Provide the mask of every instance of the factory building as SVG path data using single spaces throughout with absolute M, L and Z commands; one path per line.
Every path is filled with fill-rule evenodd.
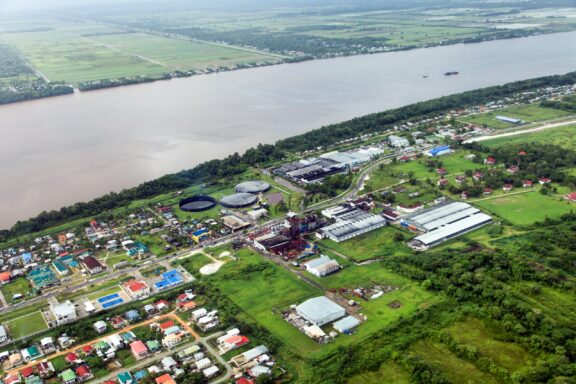
M 385 226 L 387 222 L 383 217 L 369 213 L 359 209 L 351 203 L 339 206 L 330 208 L 322 211 L 322 215 L 337 222 L 323 228 L 317 233 L 318 237 L 322 238 L 326 237 L 336 242 L 341 242 Z
M 319 327 L 339 319 L 346 315 L 345 309 L 324 296 L 320 296 L 318 297 L 309 299 L 297 306 L 296 309 L 297 314 L 311 323 Z
M 425 232 L 425 233 L 414 238 L 410 243 L 411 246 L 428 248 L 472 230 L 492 222 L 492 218 L 478 209 L 466 203 L 460 202 L 453 202 L 434 207 L 406 217 L 401 220 L 401 225 L 411 230 Z

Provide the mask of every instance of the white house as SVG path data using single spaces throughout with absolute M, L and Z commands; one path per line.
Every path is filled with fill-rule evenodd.
M 63 325 L 75 321 L 77 318 L 77 316 L 74 304 L 69 300 L 55 305 L 51 305 L 51 311 L 58 325 Z

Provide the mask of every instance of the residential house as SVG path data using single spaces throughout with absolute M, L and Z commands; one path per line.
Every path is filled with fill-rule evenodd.
M 21 377 L 19 374 L 9 374 L 5 376 L 3 382 L 5 384 L 18 384 L 22 382 Z
M 512 190 L 513 189 L 513 185 L 511 184 L 504 184 L 502 188 L 503 191 L 508 192 Z
M 77 378 L 76 374 L 72 369 L 68 369 L 59 374 L 62 384 L 73 384 L 76 382 Z
M 481 172 L 477 171 L 474 172 L 472 177 L 474 181 L 478 182 L 483 178 L 483 174 Z
M 196 302 L 193 301 L 189 301 L 184 303 L 179 303 L 178 307 L 178 311 L 183 312 L 189 311 L 195 309 L 197 306 Z
M 0 272 L 0 284 L 3 285 L 7 284 L 11 282 L 12 275 L 10 271 Z
M 93 376 L 93 375 L 90 369 L 86 364 L 82 364 L 76 368 L 75 372 L 78 381 L 86 381 L 90 380 Z
M 48 354 L 52 353 L 56 351 L 56 346 L 52 337 L 45 337 L 40 340 L 40 344 L 44 354 Z
M 495 165 L 497 161 L 496 162 L 496 158 L 492 156 L 488 156 L 487 159 L 484 160 L 484 163 L 488 165 Z
M 93 324 L 95 330 L 100 334 L 105 333 L 107 329 L 107 325 L 105 321 L 101 320 L 100 320 Z
M 170 374 L 167 373 L 155 379 L 156 384 L 176 384 L 176 381 L 172 378 Z
M 546 177 L 539 178 L 539 184 L 543 185 L 546 184 L 550 184 L 552 180 L 550 180 L 552 179 L 547 177 Z
M 514 174 L 519 172 L 520 168 L 516 165 L 511 165 L 513 166 L 508 167 L 506 171 L 509 173 Z
M 209 379 L 217 375 L 219 371 L 219 368 L 216 366 L 212 366 L 202 371 L 205 378 Z
M 117 375 L 118 383 L 121 384 L 134 384 L 135 382 L 134 378 L 130 372 L 126 371 L 122 372 Z
M 111 323 L 113 328 L 116 329 L 120 329 L 126 326 L 126 322 L 125 319 L 120 316 L 115 316 L 110 319 L 110 323 Z
M 146 343 L 146 345 L 148 349 L 150 352 L 154 353 L 160 350 L 160 343 L 156 340 L 148 340 Z
M 212 366 L 213 363 L 212 362 L 209 358 L 204 358 L 196 362 L 196 365 L 197 369 L 202 370 Z
M 141 319 L 141 317 L 140 313 L 136 310 L 133 309 L 126 312 L 125 315 L 126 317 L 129 322 L 135 322 Z
M 147 347 L 146 346 L 141 340 L 138 340 L 130 344 L 130 348 L 133 355 L 137 360 L 140 360 L 145 358 L 149 356 L 149 352 Z
M 9 336 L 7 330 L 7 328 L 3 325 L 0 324 L 0 343 L 3 343 L 9 340 Z
M 65 361 L 70 364 L 78 364 L 82 362 L 82 361 L 77 354 L 73 352 L 69 352 L 65 357 Z
M 8 358 L 8 365 L 7 363 L 8 368 L 13 368 L 23 364 L 24 361 L 21 354 L 18 352 L 13 352 Z
M 178 364 L 174 359 L 173 357 L 169 356 L 165 357 L 161 360 L 161 362 L 162 366 L 165 371 L 170 371 L 174 369 L 175 368 L 177 368 Z
M 154 304 L 158 311 L 170 310 L 170 305 L 168 301 L 164 300 L 159 300 Z
M 104 266 L 94 257 L 90 255 L 83 258 L 82 257 L 81 264 L 82 266 L 89 274 L 94 275 L 100 273 L 104 270 Z
M 43 354 L 40 350 L 37 345 L 33 345 L 29 347 L 21 350 L 20 352 L 22 356 L 22 358 L 26 361 L 31 361 L 43 356 Z
M 82 350 L 85 356 L 89 356 L 93 354 L 95 350 L 93 346 L 89 345 L 86 345 L 82 347 Z
M 43 378 L 50 377 L 55 371 L 54 367 L 52 363 L 48 361 L 44 361 L 39 363 L 36 367 L 37 370 L 41 378 Z
M 166 348 L 171 348 L 183 342 L 187 336 L 187 334 L 182 332 L 177 332 L 179 333 L 173 333 L 167 336 L 162 339 L 162 345 Z
M 524 188 L 532 187 L 533 185 L 533 184 L 532 180 L 523 180 L 522 184 Z

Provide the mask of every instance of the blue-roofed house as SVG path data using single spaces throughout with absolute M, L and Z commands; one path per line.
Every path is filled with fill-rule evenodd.
M 433 157 L 435 157 L 452 153 L 452 151 L 449 145 L 444 145 L 437 147 L 433 148 L 426 152 L 426 155 Z
M 133 378 L 134 376 L 134 380 L 138 381 L 137 382 L 145 378 L 148 374 L 148 372 L 144 369 L 142 369 L 134 373 Z
M 201 242 L 201 241 L 209 236 L 208 231 L 206 228 L 202 228 L 202 229 L 197 230 L 190 235 L 193 240 L 197 243 Z
M 24 265 L 28 264 L 32 261 L 33 257 L 31 253 L 25 253 L 21 254 L 21 257 Z
M 66 265 L 66 264 L 59 260 L 54 260 L 52 263 L 52 265 L 56 272 L 59 276 L 65 276 L 69 274 L 69 271 Z
M 141 319 L 141 317 L 140 313 L 136 310 L 128 310 L 125 315 L 129 322 L 133 322 L 137 321 Z

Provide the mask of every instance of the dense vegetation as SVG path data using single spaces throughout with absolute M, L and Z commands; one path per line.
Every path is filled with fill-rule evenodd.
M 201 164 L 191 169 L 164 176 L 160 178 L 117 193 L 113 192 L 88 202 L 77 203 L 57 211 L 43 212 L 36 217 L 25 221 L 19 221 L 9 230 L 0 231 L 0 241 L 21 235 L 35 232 L 76 219 L 96 216 L 107 210 L 127 205 L 136 200 L 184 188 L 196 183 L 206 182 L 241 173 L 251 166 L 261 166 L 283 158 L 284 150 L 297 151 L 313 149 L 320 146 L 328 146 L 346 138 L 355 137 L 365 133 L 385 131 L 406 120 L 423 117 L 472 104 L 483 103 L 512 94 L 542 87 L 572 84 L 576 82 L 576 71 L 562 76 L 552 76 L 512 83 L 500 86 L 492 87 L 427 101 L 388 111 L 369 115 L 338 124 L 323 127 L 310 132 L 277 142 L 276 145 L 259 145 L 246 151 L 242 156 L 236 153 L 222 160 L 212 160 Z

